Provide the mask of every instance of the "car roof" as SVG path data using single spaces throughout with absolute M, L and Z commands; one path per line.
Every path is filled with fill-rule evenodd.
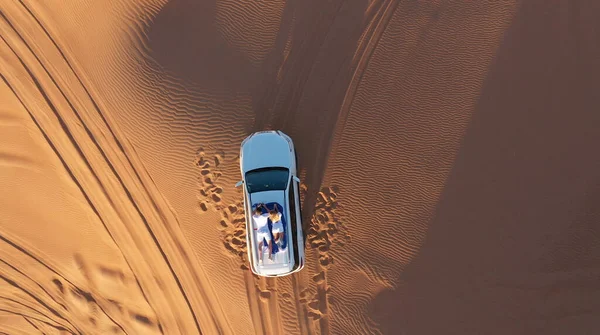
M 285 274 L 291 271 L 294 265 L 294 261 L 290 253 L 290 248 L 294 248 L 291 239 L 290 241 L 291 233 L 287 227 L 288 217 L 286 208 L 287 203 L 284 191 L 264 191 L 251 194 L 250 199 L 252 204 L 251 208 L 254 209 L 258 203 L 265 203 L 268 208 L 273 208 L 274 204 L 277 204 L 282 216 L 281 220 L 284 228 L 284 241 L 282 250 L 278 250 L 277 244 L 273 243 L 273 261 L 268 260 L 267 256 L 267 252 L 264 253 L 263 264 L 254 263 L 253 268 L 257 273 L 265 275 L 274 275 Z M 259 242 L 256 239 L 254 228 L 254 222 L 251 214 L 249 224 L 251 228 L 247 231 L 254 234 L 253 237 L 254 244 L 251 252 L 254 257 L 258 258 L 258 252 L 256 248 Z
M 282 135 L 276 131 L 264 131 L 255 133 L 246 138 L 241 144 L 240 155 L 242 173 L 244 174 L 249 171 L 256 169 L 268 167 L 279 167 L 290 168 L 293 161 L 292 147 L 288 136 Z

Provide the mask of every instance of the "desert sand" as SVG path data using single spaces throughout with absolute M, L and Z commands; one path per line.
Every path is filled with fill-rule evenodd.
M 0 9 L 0 334 L 594 334 L 600 331 L 600 2 L 594 1 L 551 2 L 537 1 L 321 1 L 175 0 L 59 1 L 3 0 Z M 253 276 L 247 266 L 242 195 L 233 185 L 239 180 L 239 144 L 248 134 L 264 129 L 280 129 L 292 137 L 298 150 L 304 223 L 308 235 L 306 268 L 282 279 Z

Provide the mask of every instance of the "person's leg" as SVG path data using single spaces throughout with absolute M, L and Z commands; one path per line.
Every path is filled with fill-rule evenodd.
M 263 248 L 263 243 L 262 241 L 258 243 L 258 247 L 259 261 L 263 262 L 263 253 L 262 246 Z
M 272 240 L 270 239 L 269 238 L 268 245 L 269 259 L 272 260 Z
M 275 226 L 276 233 L 274 233 L 274 236 L 275 242 L 280 248 L 283 241 L 283 235 L 284 233 L 283 226 L 282 224 L 278 222 L 276 228 Z
M 275 238 L 275 242 L 280 250 L 282 248 L 281 239 L 281 233 L 277 233 L 277 236 Z

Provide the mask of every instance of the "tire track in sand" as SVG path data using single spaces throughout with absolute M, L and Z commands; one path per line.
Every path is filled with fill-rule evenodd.
M 207 331 L 217 333 L 230 333 L 229 325 L 215 312 L 220 306 L 208 281 L 192 255 L 191 249 L 178 228 L 177 220 L 160 194 L 131 146 L 118 131 L 108 116 L 102 113 L 100 102 L 92 97 L 93 92 L 84 85 L 85 79 L 79 76 L 63 51 L 28 7 L 21 2 L 2 3 L 0 21 L 2 36 L 0 51 L 3 60 L 0 64 L 3 79 L 19 99 L 88 201 L 123 254 L 141 287 L 147 302 L 152 306 L 168 304 L 171 308 L 163 309 L 155 324 L 162 324 L 166 332 L 201 333 L 198 317 Z M 99 292 L 92 292 L 95 301 Z
M 294 32 L 286 36 L 280 36 L 282 43 L 286 48 L 282 49 L 281 64 L 277 73 L 277 80 L 273 80 L 270 86 L 260 97 L 255 107 L 263 113 L 254 124 L 254 130 L 263 130 L 260 128 L 268 124 L 270 128 L 286 129 L 299 111 L 298 106 L 309 90 L 305 90 L 310 78 L 314 76 L 317 63 L 321 60 L 320 54 L 337 19 L 346 4 L 342 1 L 334 1 L 323 5 L 321 9 L 322 13 L 315 19 L 310 15 L 303 16 L 312 11 L 301 5 L 292 5 L 294 14 L 304 17 L 300 20 L 293 18 Z M 308 315 L 317 316 L 313 308 L 308 306 L 311 288 L 314 284 L 306 270 L 293 275 L 291 283 L 296 303 L 296 310 L 298 325 L 301 332 L 311 334 L 315 333 L 314 323 Z M 315 156 L 319 159 L 329 149 L 331 136 L 318 136 L 319 142 L 315 144 L 318 152 Z M 325 333 L 328 333 L 328 315 L 320 323 L 324 325 Z M 334 73 L 345 81 L 350 81 L 350 73 L 346 76 Z M 307 198 L 310 205 L 316 198 L 316 194 L 312 194 Z M 320 170 L 317 163 L 312 163 L 315 171 Z M 380 17 L 369 19 L 365 22 L 377 21 Z M 293 52 L 288 51 L 286 46 L 291 44 Z M 325 280 L 320 286 L 327 285 Z M 379 8 L 375 4 L 371 8 Z M 306 7 L 313 7 L 308 3 Z M 340 94 L 339 100 L 343 99 Z
M 309 266 L 305 265 L 306 269 L 292 275 L 292 288 L 294 299 L 298 324 L 301 333 L 306 334 L 316 334 L 314 320 L 309 316 L 310 309 L 308 305 L 308 298 L 311 291 L 311 285 L 315 285 L 311 279 L 309 273 L 307 271 Z M 306 247 L 307 243 L 307 226 L 305 221 L 303 219 L 302 224 L 304 233 L 305 247 L 305 261 L 310 263 L 310 250 Z M 304 204 L 307 198 L 308 187 L 305 183 L 301 183 L 299 191 L 300 199 L 300 203 Z M 304 218 L 302 214 L 302 208 L 306 207 L 301 205 L 301 217 Z
M 327 300 L 328 289 L 326 271 L 333 259 L 328 251 L 331 239 L 338 224 L 333 214 L 334 211 L 336 192 L 324 187 L 317 195 L 311 193 L 307 198 L 309 204 L 316 200 L 316 208 L 311 220 L 308 242 L 315 245 L 320 250 L 314 255 L 319 261 L 314 277 L 307 279 L 306 271 L 294 275 L 292 282 L 295 298 L 297 302 L 296 310 L 300 329 L 304 333 L 314 333 L 314 325 L 308 320 L 309 316 L 314 320 L 318 320 L 321 333 L 329 333 L 329 312 Z M 369 60 L 389 22 L 399 2 L 395 0 L 371 1 L 365 12 L 364 29 L 356 49 L 350 66 L 351 72 L 347 78 L 347 89 L 341 101 L 333 136 L 322 136 L 317 146 L 316 157 L 324 157 L 336 146 L 337 136 L 343 129 L 346 117 L 362 75 L 368 64 Z M 307 53 L 311 56 L 295 61 L 284 58 L 278 76 L 280 80 L 259 103 L 261 110 L 270 111 L 269 118 L 275 127 L 284 128 L 297 112 L 297 107 L 302 97 L 304 87 L 317 59 L 317 54 L 309 50 L 320 50 L 328 34 L 324 34 L 312 38 L 307 41 L 290 41 L 292 45 L 302 42 L 301 49 L 294 54 L 303 54 Z M 343 4 L 332 4 L 332 15 L 317 20 L 315 25 L 328 28 L 318 30 L 328 32 Z M 311 288 L 311 281 L 317 285 L 317 293 L 310 300 L 308 296 Z M 282 116 L 273 116 L 275 109 L 287 111 Z M 303 74 L 297 74 L 297 68 L 304 68 Z M 294 87 L 291 93 L 285 87 Z
M 225 161 L 224 152 L 220 150 L 214 150 L 214 153 L 209 154 L 201 147 L 196 153 L 195 165 L 200 168 L 200 175 L 197 180 L 199 189 L 198 196 L 200 210 L 204 212 L 211 210 L 219 212 L 221 216 L 218 227 L 222 234 L 224 248 L 232 255 L 238 258 L 243 275 L 252 320 L 256 331 L 265 334 L 283 334 L 279 309 L 279 302 L 277 284 L 277 280 L 273 278 L 266 278 L 254 275 L 250 270 L 247 257 L 246 230 L 245 213 L 243 199 L 228 205 L 223 205 L 222 198 L 223 189 L 218 182 L 223 173 L 219 167 Z M 239 167 L 239 159 L 233 160 Z M 243 192 L 238 188 L 239 193 Z
M 365 30 L 357 48 L 352 62 L 354 69 L 341 105 L 334 130 L 334 135 L 327 149 L 328 154 L 336 147 L 340 139 L 340 135 L 345 127 L 346 120 L 364 72 L 374 51 L 390 21 L 400 1 L 400 0 L 381 0 L 379 1 L 373 1 L 367 10 L 366 14 L 369 18 Z
M 306 320 L 307 316 L 319 322 L 320 334 L 330 334 L 329 319 L 330 314 L 328 299 L 329 287 L 327 281 L 327 270 L 333 262 L 333 258 L 329 252 L 334 236 L 339 230 L 343 231 L 342 240 L 348 240 L 349 236 L 334 214 L 337 206 L 337 191 L 335 187 L 329 188 L 323 187 L 317 195 L 314 213 L 310 220 L 310 226 L 307 233 L 307 241 L 312 249 L 316 248 L 315 257 L 319 260 L 315 267 L 315 273 L 310 280 L 317 285 L 316 292 L 309 301 L 307 296 L 310 289 L 305 280 L 306 271 L 294 277 L 294 294 L 297 302 L 298 318 L 301 328 L 313 334 L 312 324 Z M 365 13 L 365 27 L 356 49 L 352 62 L 353 70 L 344 96 L 341 104 L 334 130 L 334 135 L 328 145 L 318 145 L 317 157 L 323 157 L 323 151 L 331 152 L 335 146 L 341 133 L 359 83 L 363 73 L 374 50 L 390 20 L 399 2 L 398 0 L 372 1 Z M 311 196 L 305 197 L 308 192 L 305 184 L 300 190 L 305 194 L 301 197 L 311 202 L 315 199 Z M 339 244 L 343 245 L 343 241 Z
M 318 321 L 320 333 L 328 334 L 330 312 L 328 306 L 328 294 L 327 271 L 333 260 L 329 250 L 333 237 L 342 226 L 335 216 L 335 212 L 337 192 L 334 188 L 322 187 L 320 192 L 308 193 L 307 186 L 303 184 L 301 188 L 303 203 L 312 205 L 316 201 L 315 211 L 310 220 L 310 226 L 306 240 L 312 248 L 318 248 L 313 257 L 319 260 L 315 268 L 315 274 L 310 279 L 306 270 L 292 276 L 292 282 L 299 326 L 302 332 L 311 334 L 315 332 L 314 325 L 309 319 Z M 316 146 L 317 150 L 316 157 L 326 157 L 328 152 L 335 147 L 336 134 L 341 132 L 355 93 L 363 73 L 378 42 L 389 22 L 399 2 L 395 0 L 371 2 L 365 13 L 364 30 L 357 46 L 350 67 L 353 71 L 348 76 L 346 91 L 341 102 L 332 138 L 324 136 Z M 274 94 L 262 101 L 265 110 L 274 110 L 276 106 L 288 112 L 273 123 L 284 128 L 297 110 L 296 106 L 301 99 L 303 86 L 308 80 L 306 76 L 293 76 L 294 68 L 305 66 L 313 70 L 304 58 L 304 61 L 289 62 L 285 61 L 280 70 L 282 79 Z M 314 39 L 311 48 L 320 49 L 323 40 Z M 296 87 L 291 95 L 283 88 L 289 85 Z M 336 14 L 330 17 L 332 23 L 342 7 L 341 2 L 336 10 Z M 316 293 L 310 298 L 312 285 L 317 285 Z M 309 58 L 308 63 L 314 63 L 315 59 Z M 347 239 L 348 235 L 344 232 L 343 239 Z M 291 41 L 292 45 L 298 41 Z

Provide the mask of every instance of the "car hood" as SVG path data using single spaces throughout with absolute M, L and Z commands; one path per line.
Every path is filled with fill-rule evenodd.
M 281 167 L 290 168 L 292 161 L 292 155 L 290 146 L 285 138 L 274 132 L 257 133 L 250 137 L 243 145 L 241 149 L 241 162 L 243 173 L 255 169 L 267 167 Z

